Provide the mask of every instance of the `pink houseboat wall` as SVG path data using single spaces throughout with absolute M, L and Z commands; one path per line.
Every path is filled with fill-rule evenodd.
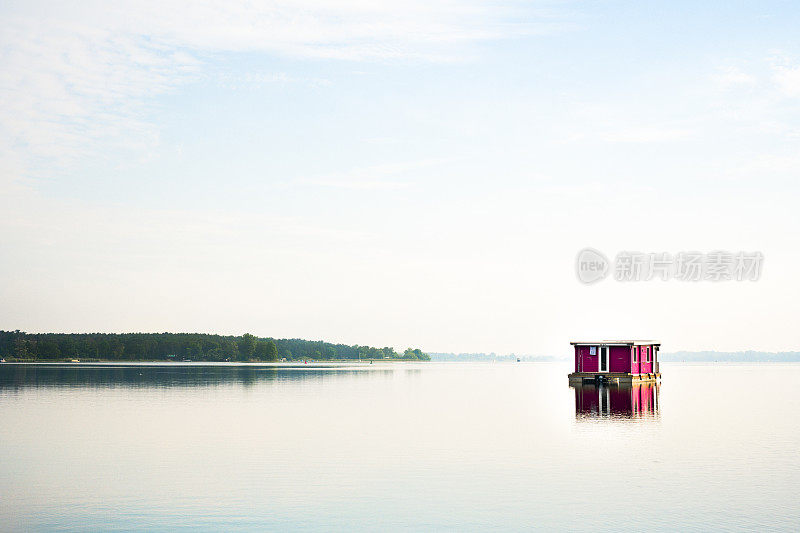
M 594 355 L 590 355 L 590 346 L 575 346 L 576 360 L 575 372 L 598 372 L 598 355 Z M 596 354 L 597 354 L 599 350 L 596 346 Z
M 640 365 L 640 373 L 648 373 L 652 372 L 652 346 L 641 346 L 640 349 L 641 362 Z
M 654 372 L 654 347 L 650 345 L 640 345 L 632 347 L 624 346 L 609 346 L 609 364 L 608 371 L 616 373 L 646 374 Z M 575 345 L 575 362 L 575 372 L 599 372 L 599 360 L 600 346 Z M 590 355 L 591 347 L 595 347 L 595 355 Z
M 631 369 L 631 357 L 629 349 L 627 346 L 609 346 L 609 368 L 611 372 L 629 373 Z

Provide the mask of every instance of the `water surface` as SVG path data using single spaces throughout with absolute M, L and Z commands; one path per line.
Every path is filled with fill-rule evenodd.
M 525 529 L 617 530 L 626 526 L 659 530 L 800 530 L 800 396 L 793 387 L 800 381 L 800 364 L 662 365 L 662 385 L 640 389 L 568 387 L 566 365 L 545 363 L 495 364 L 401 363 L 347 366 L 125 365 L 93 366 L 81 365 L 0 365 L 0 528 L 11 530 L 199 530 L 450 530 Z

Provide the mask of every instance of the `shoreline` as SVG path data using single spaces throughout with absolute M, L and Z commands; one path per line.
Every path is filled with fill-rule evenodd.
M 332 366 L 355 365 L 360 365 L 406 363 L 427 363 L 430 361 L 410 360 L 351 360 L 299 361 L 251 361 L 162 361 L 158 360 L 144 361 L 136 361 L 132 360 L 122 361 L 96 360 L 62 361 L 7 360 L 0 365 L 52 365 L 89 366 L 211 366 L 249 366 L 282 367 Z

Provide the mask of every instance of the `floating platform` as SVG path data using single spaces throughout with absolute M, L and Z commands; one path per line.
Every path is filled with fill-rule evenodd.
M 622 383 L 620 384 L 651 382 L 657 382 L 661 376 L 660 372 L 635 374 L 619 372 L 573 372 L 568 375 L 569 383 L 574 384 L 599 382 L 604 383 Z

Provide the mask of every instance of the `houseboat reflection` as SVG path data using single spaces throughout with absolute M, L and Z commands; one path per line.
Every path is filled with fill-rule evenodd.
M 577 419 L 615 418 L 624 419 L 650 419 L 657 418 L 659 414 L 659 391 L 660 385 L 656 381 L 646 383 L 620 384 L 570 384 L 575 392 L 575 413 Z

